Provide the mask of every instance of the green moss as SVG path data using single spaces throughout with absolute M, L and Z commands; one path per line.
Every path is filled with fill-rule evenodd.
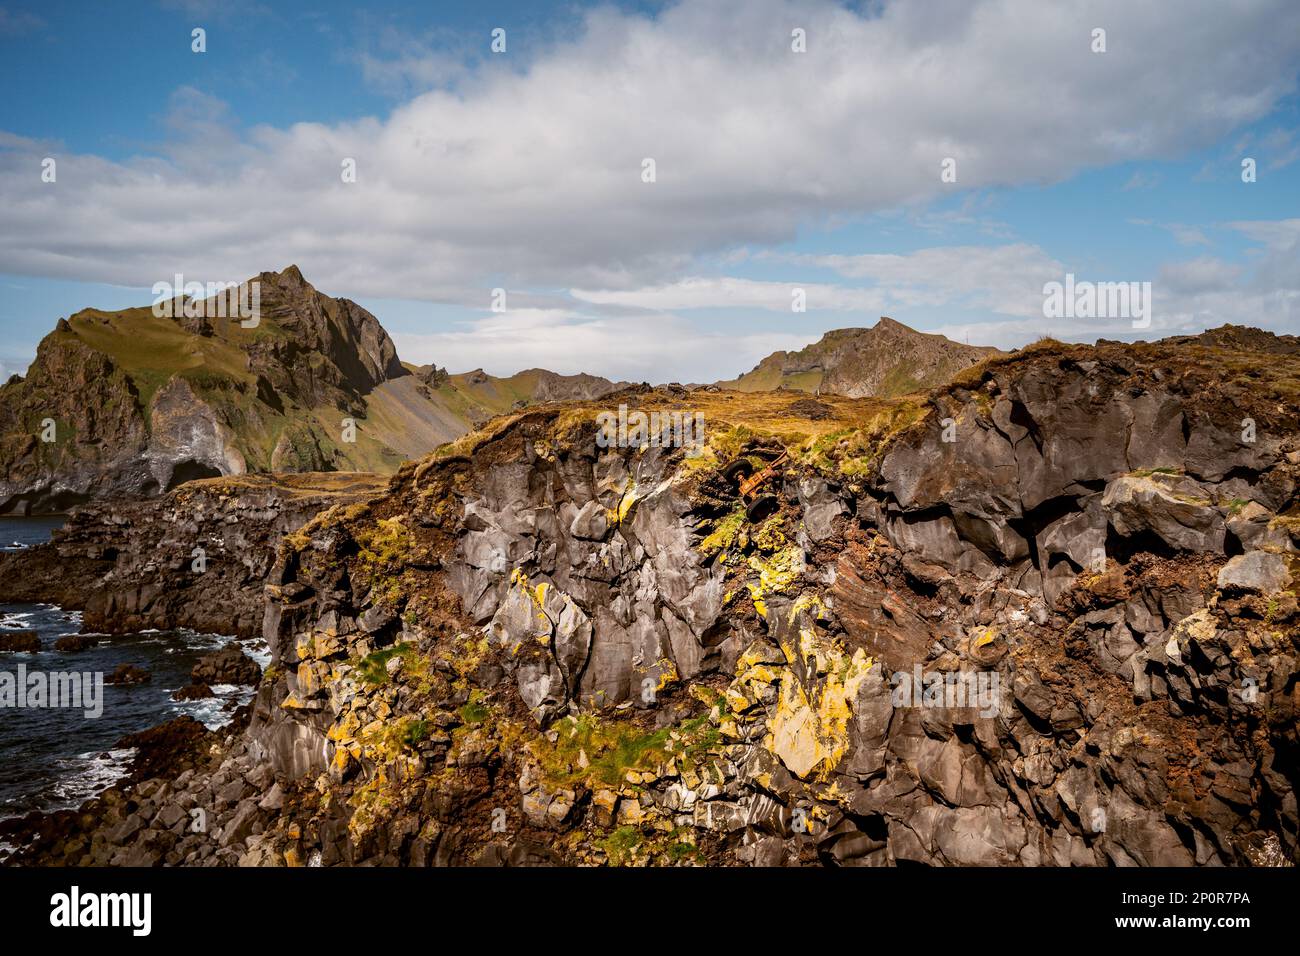
M 463 723 L 472 726 L 477 725 L 485 721 L 490 714 L 489 708 L 482 703 L 482 691 L 472 691 L 470 700 L 459 709 L 458 713 Z
M 402 739 L 407 746 L 414 748 L 430 735 L 430 727 L 428 721 L 421 719 L 415 719 L 405 726 Z
M 402 595 L 400 577 L 412 546 L 411 534 L 398 518 L 378 519 L 374 525 L 360 529 L 353 534 L 360 548 L 357 558 L 361 579 L 371 587 L 373 602 L 396 603 Z
M 775 553 L 787 547 L 789 543 L 783 529 L 783 521 L 780 515 L 774 515 L 762 523 L 754 533 L 752 537 L 755 546 L 762 552 L 770 554 Z
M 710 440 L 709 445 L 719 461 L 729 462 L 738 456 L 743 448 L 747 446 L 755 437 L 755 432 L 747 426 L 734 426 L 716 433 Z
M 629 722 L 603 720 L 594 715 L 585 714 L 577 717 L 566 717 L 553 725 L 554 741 L 542 738 L 534 742 L 532 749 L 548 779 L 558 785 L 569 785 L 584 782 L 613 786 L 624 784 L 630 771 L 656 772 L 671 758 L 694 760 L 718 744 L 717 729 L 704 717 L 684 722 L 678 726 L 649 731 Z
M 688 827 L 678 827 L 666 833 L 657 831 L 644 831 L 638 827 L 625 825 L 617 828 L 596 843 L 607 855 L 609 864 L 613 866 L 652 865 L 665 865 L 676 866 L 693 863 L 705 863 L 704 859 L 698 847 L 692 842 L 694 835 Z
M 914 401 L 901 400 L 876 413 L 862 428 L 837 430 L 813 439 L 799 451 L 798 459 L 822 472 L 835 473 L 851 478 L 861 477 L 870 473 L 891 441 L 909 428 L 925 418 L 929 408 L 925 405 Z
M 618 866 L 625 865 L 633 860 L 637 850 L 645 842 L 645 835 L 638 828 L 630 826 L 623 826 L 615 830 L 598 844 L 604 851 L 613 865 Z
M 413 646 L 404 642 L 372 653 L 356 662 L 357 675 L 363 682 L 375 686 L 386 684 L 389 680 L 386 664 L 395 657 L 401 657 L 405 660 L 418 658 L 418 654 Z
M 702 861 L 703 859 L 698 847 L 691 843 L 685 842 L 678 842 L 670 845 L 666 852 L 670 860 L 675 863 L 693 862 Z
M 788 592 L 796 584 L 803 569 L 803 551 L 795 544 L 774 552 L 767 560 L 757 555 L 751 555 L 748 562 L 751 569 L 759 575 L 758 585 L 752 591 L 757 598 L 768 594 Z

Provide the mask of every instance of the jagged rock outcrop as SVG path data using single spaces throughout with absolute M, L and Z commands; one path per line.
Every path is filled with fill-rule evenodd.
M 1008 573 L 1020 588 L 1054 602 L 1081 571 L 1113 551 L 1224 552 L 1225 547 L 1287 547 L 1288 537 L 1276 519 L 1296 490 L 1294 432 L 1281 407 L 1243 386 L 1225 386 L 1213 370 L 1188 367 L 1174 347 L 1156 353 L 1112 348 L 1066 356 L 1046 351 L 1034 360 L 991 364 L 972 388 L 954 387 L 936 398 L 937 413 L 886 451 L 879 465 L 878 517 L 892 541 L 931 561 L 986 577 Z
M 1278 335 L 1258 328 L 1230 325 L 1224 325 L 1195 335 L 1171 337 L 1160 341 L 1166 345 L 1189 345 L 1202 346 L 1214 349 L 1227 349 L 1240 352 L 1252 352 L 1268 354 L 1291 355 L 1300 354 L 1300 337 L 1288 334 Z
M 195 685 L 229 684 L 236 685 L 256 685 L 260 680 L 262 673 L 260 666 L 239 648 L 234 646 L 228 646 L 216 652 L 203 656 L 191 671 L 191 679 Z

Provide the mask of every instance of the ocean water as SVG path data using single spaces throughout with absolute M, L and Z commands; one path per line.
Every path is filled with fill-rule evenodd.
M 82 707 L 0 707 L 0 819 L 21 815 L 35 809 L 48 810 L 75 807 L 121 777 L 131 753 L 113 748 L 122 737 L 187 713 L 213 729 L 229 721 L 233 708 L 252 699 L 252 688 L 214 685 L 215 698 L 177 703 L 169 698 L 176 689 L 190 684 L 190 671 L 201 656 L 234 641 L 265 667 L 270 657 L 261 639 L 236 641 L 232 637 L 188 631 L 146 631 L 127 636 L 101 637 L 92 648 L 66 655 L 53 650 L 56 638 L 81 632 L 81 614 L 50 604 L 0 604 L 0 630 L 34 630 L 40 635 L 42 650 L 32 653 L 0 652 L 0 674 L 9 673 L 16 684 L 20 672 L 103 674 L 106 679 L 119 664 L 130 664 L 151 672 L 151 682 L 132 686 L 102 685 L 102 715 L 89 718 Z M 28 546 L 48 539 L 49 530 L 59 524 L 35 525 L 44 519 L 1 519 L 0 540 L 14 540 Z
M 45 515 L 32 517 L 0 516 L 0 552 L 16 550 L 48 541 L 53 531 L 64 525 L 67 515 Z

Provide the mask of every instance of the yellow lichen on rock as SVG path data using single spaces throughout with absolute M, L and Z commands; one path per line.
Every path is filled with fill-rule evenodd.
M 766 560 L 757 555 L 751 556 L 748 560 L 749 567 L 759 576 L 757 587 L 759 595 L 788 592 L 797 582 L 804 569 L 803 550 L 797 546 L 789 546 L 778 551 Z
M 615 508 L 606 509 L 608 523 L 613 526 L 620 526 L 638 499 L 636 480 L 630 477 Z
M 819 674 L 824 670 L 824 678 L 812 679 L 813 686 L 807 689 L 789 669 L 779 687 L 776 710 L 769 723 L 770 733 L 764 744 L 798 777 L 805 778 L 817 770 L 824 775 L 837 765 L 847 749 L 849 739 L 848 726 L 860 686 L 875 662 L 859 648 L 848 658 L 839 642 L 829 641 L 806 629 L 801 635 L 801 654 L 817 663 Z M 790 665 L 796 664 L 792 648 L 782 646 Z

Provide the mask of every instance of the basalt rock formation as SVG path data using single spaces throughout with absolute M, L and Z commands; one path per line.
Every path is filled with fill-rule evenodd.
M 268 579 L 262 631 L 274 654 L 245 731 L 211 747 L 209 765 L 59 824 L 60 840 L 30 838 L 18 860 L 103 862 L 147 846 L 142 862 L 280 864 L 1277 865 L 1300 858 L 1298 699 L 1300 542 L 1300 358 L 1190 342 L 1076 348 L 1053 343 L 983 362 L 923 399 L 894 401 L 709 390 L 638 389 L 604 397 L 646 412 L 699 411 L 709 424 L 704 449 L 597 443 L 594 405 L 578 402 L 525 409 L 400 470 L 384 492 L 320 513 L 282 541 Z M 723 468 L 740 456 L 760 466 L 782 454 L 773 515 L 751 524 Z M 212 809 L 213 835 L 190 835 L 179 821 L 196 804 Z

